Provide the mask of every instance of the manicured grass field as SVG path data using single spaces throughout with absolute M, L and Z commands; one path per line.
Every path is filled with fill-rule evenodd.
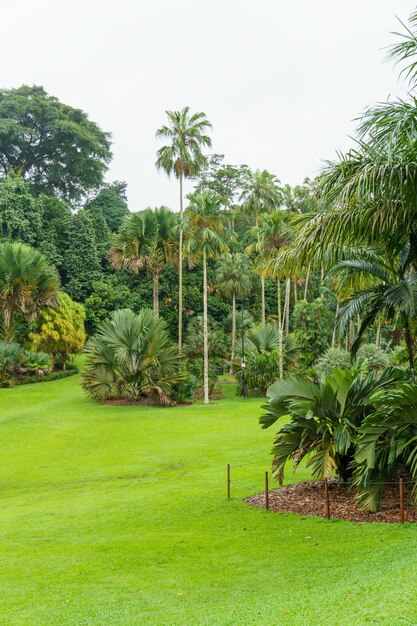
M 240 498 L 261 490 L 263 474 L 268 465 L 273 431 L 262 431 L 257 423 L 261 401 L 236 399 L 232 386 L 225 386 L 227 398 L 204 409 L 201 405 L 171 409 L 97 406 L 85 397 L 76 378 L 0 391 L 1 462 L 0 547 L 0 623 L 38 625 L 238 625 L 415 625 L 417 621 L 417 528 L 410 525 L 365 525 L 278 514 L 249 508 Z M 232 500 L 225 498 L 225 466 L 229 461 L 233 467 Z M 300 480 L 308 476 L 302 472 L 288 478 Z

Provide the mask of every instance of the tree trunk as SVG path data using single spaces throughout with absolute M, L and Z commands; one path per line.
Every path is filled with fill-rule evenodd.
M 404 328 L 405 332 L 405 336 L 408 354 L 410 367 L 410 376 L 412 384 L 416 383 L 415 382 L 414 357 L 414 349 L 412 336 L 408 317 L 406 314 L 402 314 Z
M 203 350 L 204 368 L 204 380 L 203 384 L 204 388 L 204 403 L 205 405 L 209 404 L 209 372 L 208 349 L 208 320 L 207 297 L 207 268 L 206 251 L 203 247 L 203 332 L 204 346 Z
M 376 346 L 380 347 L 381 337 L 381 321 L 379 320 L 377 325 L 375 342 Z
M 178 347 L 180 354 L 182 351 L 182 337 L 183 315 L 183 246 L 183 231 L 181 226 L 179 234 L 179 291 L 178 314 Z M 180 183 L 180 217 L 183 218 L 183 175 L 181 171 L 179 179 Z
M 287 278 L 286 283 L 286 296 L 285 317 L 285 330 L 287 336 L 289 333 L 289 326 L 290 308 L 291 286 L 291 278 Z
M 233 364 L 235 355 L 236 333 L 236 298 L 235 293 L 233 293 L 232 302 L 232 341 L 231 360 L 230 373 L 234 372 L 233 371 Z M 243 333 L 243 328 L 242 331 Z
M 154 272 L 152 277 L 153 281 L 153 308 L 154 314 L 157 319 L 159 318 L 159 276 L 158 272 Z
M 283 376 L 283 332 L 282 323 L 281 300 L 281 286 L 280 279 L 278 279 L 277 284 L 278 323 L 278 356 L 279 372 L 279 376 L 282 380 Z
M 297 281 L 298 280 L 294 279 L 293 287 L 294 291 L 294 305 L 296 305 L 298 301 L 297 285 Z
M 349 349 L 350 349 L 353 343 L 354 339 L 354 333 L 355 335 L 354 328 L 354 321 L 352 320 L 350 320 L 349 325 L 349 339 L 348 341 L 349 345 Z
M 336 306 L 336 313 L 333 331 L 332 338 L 332 342 L 331 347 L 334 348 L 335 348 L 336 333 L 336 322 L 339 310 L 339 301 L 337 301 Z
M 310 263 L 308 266 L 305 283 L 304 294 L 304 300 L 307 300 L 307 295 L 309 280 L 311 265 L 310 267 Z
M 265 325 L 265 279 L 261 274 L 261 323 Z

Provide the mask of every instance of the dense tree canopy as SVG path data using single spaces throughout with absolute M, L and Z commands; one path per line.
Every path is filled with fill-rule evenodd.
M 90 189 L 99 187 L 111 156 L 109 134 L 104 132 L 81 111 L 60 102 L 57 98 L 46 93 L 42 87 L 24 85 L 15 89 L 0 89 L 0 173 L 4 176 L 13 171 L 20 174 L 32 185 L 35 192 L 55 193 L 65 198 L 78 200 Z

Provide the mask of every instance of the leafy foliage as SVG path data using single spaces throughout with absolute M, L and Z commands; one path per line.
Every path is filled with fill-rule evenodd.
M 306 370 L 311 367 L 317 359 L 329 345 L 333 328 L 334 315 L 329 307 L 328 303 L 323 297 L 319 297 L 312 302 L 302 301 L 298 302 L 294 307 L 293 313 L 294 339 L 295 344 L 298 350 L 298 362 L 300 370 Z
M 101 182 L 108 163 L 111 157 L 109 135 L 105 133 L 80 110 L 61 103 L 58 99 L 47 94 L 42 87 L 36 86 L 30 87 L 25 85 L 15 89 L 0 89 L 0 142 L 1 148 L 0 171 L 4 176 L 11 171 L 19 172 L 33 187 L 36 193 L 44 192 L 72 199 L 78 199 L 89 189 L 97 187 Z
M 21 376 L 29 372 L 44 372 L 51 368 L 51 360 L 48 354 L 41 352 L 33 352 L 26 350 L 19 344 L 15 342 L 11 343 L 0 341 L 0 381 L 4 382 L 19 375 Z
M 278 353 L 279 345 L 279 332 L 278 327 L 274 324 L 260 324 L 249 332 L 245 338 L 245 382 L 247 390 L 254 395 L 265 396 L 268 387 L 279 377 L 279 357 Z M 238 383 L 237 393 L 243 395 L 242 371 L 240 367 L 240 363 L 235 363 L 235 370 Z M 284 345 L 284 356 L 289 356 L 290 352 L 289 340 L 287 338 Z M 243 356 L 240 348 L 239 350 L 240 355 Z
M 44 256 L 38 251 L 25 244 L 17 243 L 2 243 L 0 247 L 0 311 L 3 337 L 9 340 L 14 336 L 13 323 L 18 315 L 30 321 L 34 321 L 42 308 L 46 306 L 55 306 L 57 302 L 57 294 L 59 286 L 59 280 L 56 270 L 48 264 Z
M 339 368 L 344 369 L 349 368 L 351 359 L 349 352 L 339 348 L 328 348 L 320 357 L 315 364 L 315 369 L 319 378 L 330 375 L 334 370 Z
M 163 320 L 155 318 L 152 310 L 144 309 L 137 315 L 128 309 L 116 311 L 100 325 L 97 332 L 86 344 L 87 362 L 86 367 L 82 374 L 82 386 L 94 400 L 101 401 L 112 398 L 124 398 L 137 401 L 145 397 L 150 398 L 155 404 L 168 405 L 173 384 L 183 379 L 184 375 L 180 368 L 181 360 L 175 345 L 171 343 Z
M 86 336 L 84 327 L 85 313 L 83 305 L 75 302 L 66 294 L 61 292 L 58 296 L 57 306 L 53 308 L 46 308 L 42 310 L 36 321 L 36 330 L 30 336 L 34 350 L 42 350 L 50 354 L 55 365 L 58 354 L 60 357 L 64 366 L 67 360 L 68 354 L 78 354 L 82 352 L 86 340 Z
M 359 504 L 373 511 L 381 510 L 385 483 L 393 479 L 395 474 L 399 472 L 410 476 L 412 480 L 417 480 L 417 387 L 407 384 L 402 384 L 396 388 L 377 395 L 373 400 L 375 405 L 375 410 L 365 419 L 358 432 L 357 447 L 355 458 L 356 466 L 354 480 L 354 484 L 358 492 L 357 500 Z M 417 499 L 417 490 L 413 489 L 414 498 Z
M 350 479 L 355 449 L 354 444 L 356 432 L 364 422 L 365 418 L 375 410 L 377 393 L 381 391 L 385 394 L 396 387 L 399 382 L 403 380 L 404 374 L 400 369 L 388 368 L 379 376 L 374 372 L 366 373 L 356 364 L 352 369 L 337 369 L 320 381 L 318 385 L 298 376 L 291 376 L 283 380 L 277 380 L 268 390 L 269 404 L 262 407 L 267 411 L 260 419 L 263 428 L 268 428 L 283 416 L 290 420 L 280 428 L 275 438 L 273 448 L 273 472 L 282 484 L 286 462 L 291 459 L 295 469 L 304 458 L 308 457 L 307 466 L 311 468 L 312 475 L 317 478 L 330 477 L 334 471 L 344 480 Z
M 78 301 L 82 301 L 91 293 L 93 281 L 99 280 L 101 273 L 100 263 L 97 248 L 93 223 L 86 211 L 80 211 L 73 218 L 69 235 L 68 247 L 65 259 L 66 281 L 66 290 L 71 297 Z
M 86 208 L 99 210 L 104 218 L 109 229 L 113 232 L 117 232 L 120 228 L 125 218 L 129 215 L 129 211 L 126 198 L 126 183 L 117 181 L 110 184 L 103 185 L 97 195 L 86 204 Z

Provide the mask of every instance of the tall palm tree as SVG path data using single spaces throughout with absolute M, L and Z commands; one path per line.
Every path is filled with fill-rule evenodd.
M 234 253 L 223 256 L 218 263 L 217 270 L 217 283 L 221 292 L 226 296 L 232 298 L 232 335 L 231 368 L 234 360 L 236 341 L 236 299 L 246 297 L 250 292 L 252 285 L 251 275 L 252 271 L 252 267 L 249 258 L 246 254 L 238 253 Z
M 141 268 L 145 267 L 152 278 L 153 286 L 153 308 L 155 316 L 159 317 L 159 276 L 166 264 L 175 258 L 176 249 L 174 237 L 175 215 L 167 208 L 162 206 L 153 210 L 149 208 L 143 211 L 132 214 L 125 219 L 120 231 L 114 238 L 114 244 L 109 253 L 110 262 L 115 269 L 125 269 L 136 274 Z
M 168 123 L 157 130 L 156 137 L 168 140 L 169 143 L 158 150 L 156 164 L 157 170 L 163 170 L 169 177 L 173 174 L 179 181 L 180 205 L 180 218 L 183 218 L 183 186 L 184 178 L 194 176 L 199 173 L 206 163 L 206 158 L 202 151 L 203 147 L 211 147 L 211 139 L 206 133 L 212 126 L 205 114 L 201 112 L 190 114 L 189 107 L 185 107 L 180 111 L 166 111 Z M 179 350 L 182 350 L 183 286 L 183 227 L 179 229 L 179 273 L 178 342 Z
M 57 272 L 54 267 L 50 265 L 45 257 L 38 251 L 25 244 L 14 242 L 0 243 L 0 333 L 6 341 L 11 341 L 14 336 L 14 323 L 17 317 L 21 316 L 29 321 L 34 321 L 42 308 L 57 306 L 58 301 L 59 279 Z
M 282 202 L 282 194 L 277 177 L 266 170 L 258 171 L 247 173 L 240 200 L 242 203 L 242 211 L 253 216 L 255 223 L 255 227 L 259 227 L 259 219 L 262 214 L 267 213 L 271 213 L 279 208 Z M 261 322 L 265 324 L 265 277 L 261 273 Z
M 197 262 L 201 257 L 203 264 L 203 324 L 204 346 L 203 352 L 204 372 L 204 404 L 209 404 L 209 374 L 208 351 L 208 318 L 207 295 L 207 259 L 217 259 L 223 254 L 230 251 L 225 239 L 227 234 L 220 211 L 220 199 L 209 191 L 189 196 L 190 204 L 186 212 L 186 227 L 184 231 L 184 255 L 193 262 Z

